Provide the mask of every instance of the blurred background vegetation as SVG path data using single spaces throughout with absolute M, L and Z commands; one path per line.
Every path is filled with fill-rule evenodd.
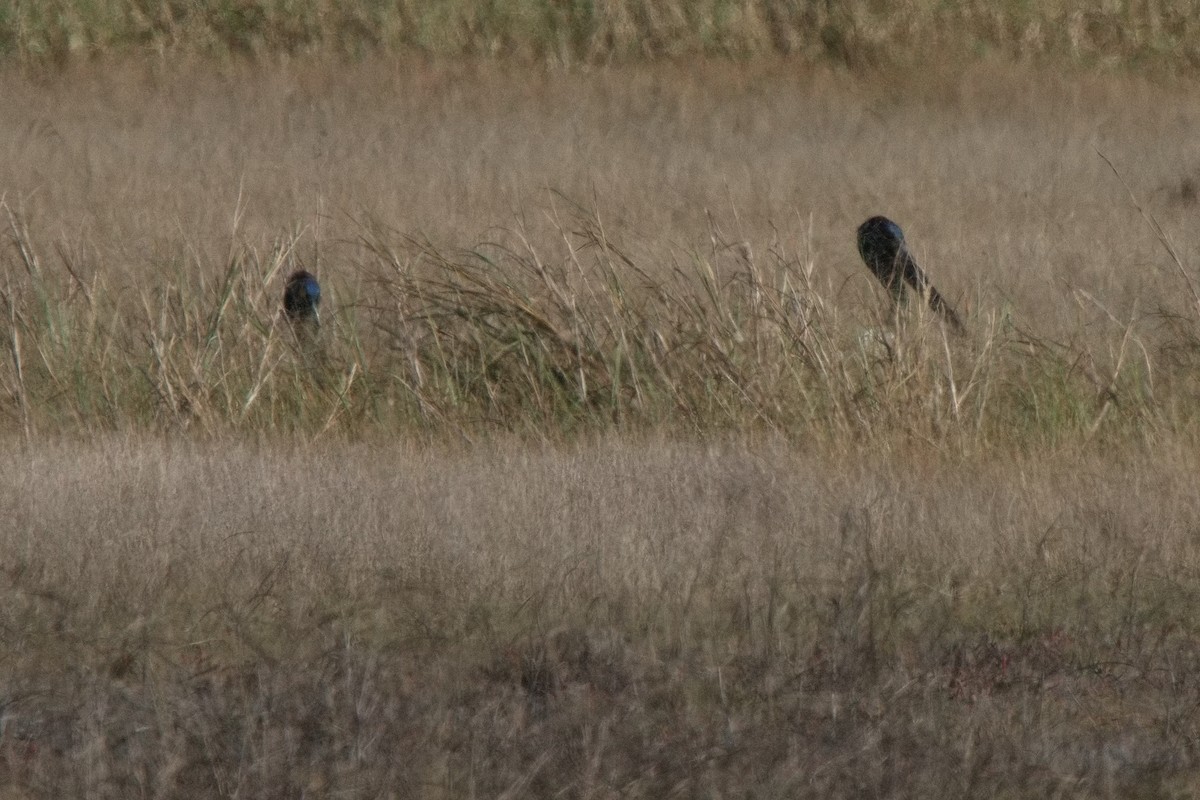
M 909 0 L 895 3 L 872 0 L 494 0 L 15 0 L 0 2 L 0 58 L 32 66 L 53 66 L 103 56 L 141 53 L 264 56 L 310 54 L 357 58 L 381 51 L 401 55 L 501 58 L 561 64 L 611 63 L 701 55 L 736 59 L 766 55 L 863 66 L 924 62 L 930 58 L 991 56 L 1107 67 L 1190 72 L 1200 63 L 1200 4 L 1194 0 L 1052 0 L 1048 2 L 965 0 Z

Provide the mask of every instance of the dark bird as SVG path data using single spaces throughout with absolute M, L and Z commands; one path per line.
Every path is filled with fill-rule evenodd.
M 963 326 L 956 312 L 936 289 L 916 263 L 908 248 L 901 228 L 888 218 L 874 215 L 857 228 L 857 241 L 859 252 L 866 265 L 898 302 L 904 298 L 906 290 L 905 283 L 923 297 L 927 297 L 930 307 L 939 314 L 958 332 L 963 332 Z
M 319 326 L 319 306 L 321 295 L 320 285 L 315 276 L 304 270 L 299 270 L 292 273 L 286 282 L 283 301 L 284 313 L 292 323 L 310 323 Z

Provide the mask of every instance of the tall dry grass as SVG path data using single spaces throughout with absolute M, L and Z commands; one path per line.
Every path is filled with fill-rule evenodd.
M 1026 86 L 1036 73 L 986 67 L 954 79 L 921 74 L 874 83 L 832 73 L 801 75 L 780 67 L 616 69 L 590 74 L 517 73 L 503 68 L 392 63 L 342 70 L 297 66 L 256 72 L 234 67 L 186 76 L 143 66 L 85 72 L 45 84 L 7 76 L 14 112 L 3 121 L 6 356 L 0 368 L 6 428 L 25 434 L 138 428 L 366 434 L 397 430 L 469 439 L 500 429 L 556 436 L 611 427 L 777 431 L 835 441 L 891 435 L 974 446 L 1040 444 L 1066 438 L 1190 431 L 1194 425 L 1196 164 L 1189 137 L 1198 109 L 1191 93 L 1128 79 L 1052 81 L 1031 98 Z M 854 251 L 853 230 L 863 217 L 882 212 L 900 221 L 937 284 L 970 317 L 970 336 L 953 338 L 907 311 L 896 321 Z M 315 348 L 299 348 L 277 314 L 281 279 L 298 264 L 318 272 L 327 289 L 326 327 Z

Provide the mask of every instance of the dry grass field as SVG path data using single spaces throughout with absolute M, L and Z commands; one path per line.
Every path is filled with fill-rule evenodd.
M 786 443 L 632 441 L 616 438 L 566 450 L 506 442 L 449 454 L 393 442 L 292 447 L 119 440 L 50 444 L 2 458 L 3 552 L 4 707 L 0 770 L 10 797 L 499 797 L 864 797 L 1187 797 L 1198 787 L 1200 523 L 1194 448 L 976 461 L 805 453 Z
M 1192 81 L 979 63 L 903 73 L 757 60 L 529 69 L 495 61 L 122 61 L 0 73 L 0 432 L 0 642 L 0 797 L 1191 797 L 1200 786 L 1200 497 L 1200 270 L 1200 98 Z M 855 252 L 855 226 L 881 212 L 903 225 L 918 259 L 967 322 L 959 337 L 913 307 L 894 312 Z M 318 274 L 325 290 L 319 334 L 299 338 L 279 316 L 283 279 L 300 265 Z
M 723 63 L 557 73 L 483 64 L 437 67 L 401 62 L 354 66 L 84 68 L 49 79 L 6 78 L 10 112 L 0 124 L 0 183 L 8 237 L 0 308 L 12 332 L 0 371 L 0 425 L 24 434 L 137 429 L 366 435 L 398 431 L 471 440 L 494 430 L 549 436 L 607 429 L 760 430 L 808 438 L 916 436 L 965 448 L 1196 429 L 1197 202 L 1200 162 L 1192 137 L 1200 106 L 1189 86 L 980 66 L 959 74 L 860 75 L 780 65 L 736 67 Z M 891 341 L 891 310 L 855 251 L 854 228 L 872 213 L 886 213 L 905 227 L 918 258 L 969 320 L 969 336 L 952 339 L 910 317 Z M 326 324 L 317 352 L 300 352 L 277 318 L 282 278 L 299 264 L 317 272 L 326 288 Z

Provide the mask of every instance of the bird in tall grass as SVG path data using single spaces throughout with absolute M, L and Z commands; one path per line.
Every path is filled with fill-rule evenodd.
M 906 283 L 922 297 L 926 297 L 930 307 L 949 323 L 956 332 L 963 332 L 963 326 L 956 312 L 936 289 L 919 267 L 909 251 L 901 228 L 894 221 L 882 216 L 872 216 L 857 228 L 857 241 L 859 252 L 864 262 L 897 302 L 905 298 Z
M 320 284 L 314 275 L 304 270 L 297 270 L 290 275 L 285 285 L 283 305 L 285 315 L 294 326 L 303 325 L 317 328 L 320 324 L 319 309 L 321 294 Z

